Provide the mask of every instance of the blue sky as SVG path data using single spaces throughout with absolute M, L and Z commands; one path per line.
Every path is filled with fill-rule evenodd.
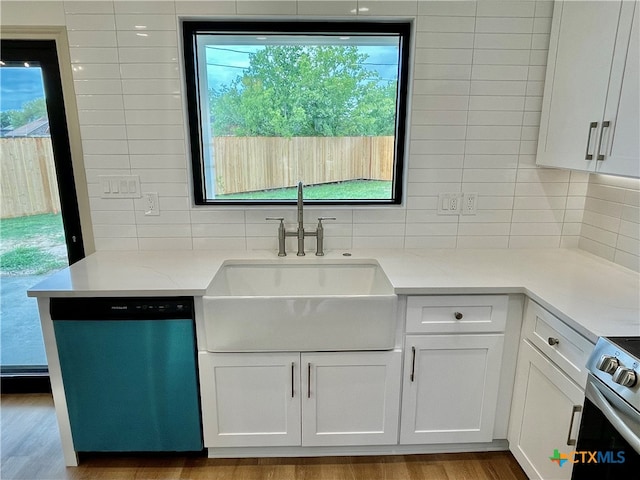
M 21 109 L 22 105 L 31 100 L 44 97 L 41 68 L 35 67 L 10 67 L 4 66 L 0 68 L 0 110 L 4 111 L 17 109 Z
M 207 75 L 210 87 L 218 89 L 224 85 L 228 85 L 249 66 L 249 54 L 264 48 L 264 46 L 246 45 L 210 45 L 207 49 Z M 359 51 L 369 56 L 366 67 L 377 71 L 383 80 L 397 81 L 398 46 L 359 46 Z

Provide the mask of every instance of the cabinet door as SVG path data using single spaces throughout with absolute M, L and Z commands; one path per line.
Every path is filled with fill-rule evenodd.
M 604 111 L 621 6 L 622 1 L 555 1 L 544 94 L 537 157 L 537 163 L 541 165 L 594 171 L 597 143 Z M 591 160 L 586 159 L 587 153 L 594 156 Z M 590 128 L 591 122 L 597 122 L 597 126 Z
M 300 354 L 272 353 L 217 353 L 200 352 L 199 356 L 200 360 L 200 369 L 203 424 L 205 447 L 272 446 L 283 446 L 300 445 L 301 437 L 300 412 Z
M 530 478 L 553 479 L 570 479 L 573 465 L 568 461 L 561 467 L 555 462 L 549 461 L 556 451 L 566 454 L 575 449 L 573 442 L 576 438 L 580 421 L 580 413 L 584 400 L 584 392 L 545 357 L 526 341 L 522 341 L 516 376 L 509 433 L 510 450 Z
M 401 351 L 386 351 L 384 352 L 350 352 L 302 354 L 303 376 L 303 446 L 372 445 L 397 444 L 400 388 Z
M 402 399 L 401 444 L 487 442 L 492 441 L 499 384 L 504 334 L 478 334 L 474 335 L 440 335 L 406 336 L 405 363 Z
M 597 164 L 597 172 L 640 177 L 640 122 L 639 73 L 640 51 L 639 25 L 640 7 L 637 2 L 624 2 L 618 34 L 607 103 L 604 119 L 610 121 L 610 126 L 604 130 L 604 140 L 602 148 L 604 159 Z

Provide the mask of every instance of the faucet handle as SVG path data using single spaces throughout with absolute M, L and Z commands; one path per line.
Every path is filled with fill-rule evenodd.
M 336 220 L 336 217 L 318 217 L 318 229 L 322 229 L 323 228 L 322 221 L 325 220 Z
M 281 223 L 282 224 L 284 220 L 284 217 L 266 217 L 265 220 L 270 221 L 280 221 Z

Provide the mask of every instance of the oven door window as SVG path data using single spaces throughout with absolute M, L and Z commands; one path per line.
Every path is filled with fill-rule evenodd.
M 596 479 L 601 480 L 618 480 L 636 478 L 640 469 L 640 456 L 616 430 L 595 404 L 586 398 L 585 402 L 578 439 L 575 459 L 581 460 L 574 464 L 572 480 Z M 587 452 L 583 454 L 579 452 Z

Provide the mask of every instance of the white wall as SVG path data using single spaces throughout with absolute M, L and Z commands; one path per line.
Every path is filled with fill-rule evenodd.
M 600 175 L 591 175 L 586 197 L 583 221 L 579 243 L 579 247 L 604 258 L 640 272 L 640 180 L 630 179 Z
M 396 16 L 417 21 L 412 86 L 407 195 L 405 206 L 381 208 L 307 208 L 306 217 L 310 221 L 321 214 L 339 219 L 326 225 L 326 249 L 344 249 L 364 247 L 417 248 L 495 247 L 502 248 L 587 246 L 588 230 L 582 226 L 583 210 L 589 185 L 589 174 L 535 168 L 535 155 L 553 3 L 547 0 L 409 1 L 354 0 L 332 1 L 214 1 L 108 1 L 2 2 L 2 26 L 64 24 L 68 29 L 96 249 L 165 249 L 276 248 L 276 225 L 263 221 L 265 216 L 285 216 L 289 224 L 295 223 L 295 209 L 193 207 L 192 203 L 179 44 L 178 17 L 233 18 L 272 15 L 285 18 Z M 159 192 L 161 216 L 144 216 L 142 200 L 100 199 L 98 174 L 139 174 L 143 191 Z M 457 217 L 437 216 L 437 193 L 453 191 L 479 192 L 478 215 Z M 146 38 L 137 35 L 136 25 L 145 25 Z

